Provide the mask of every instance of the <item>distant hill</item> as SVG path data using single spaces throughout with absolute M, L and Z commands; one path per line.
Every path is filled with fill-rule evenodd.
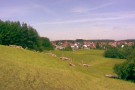
M 114 42 L 116 40 L 106 39 L 98 39 L 96 40 L 87 40 L 85 41 L 97 42 Z
M 55 40 L 55 42 L 67 42 L 65 41 L 70 42 L 82 42 L 86 41 L 95 42 L 114 42 L 116 40 L 106 39 L 102 39 L 90 40 L 81 39 L 77 39 L 75 40 Z
M 99 39 L 89 40 L 81 39 L 77 39 L 75 40 L 55 40 L 55 42 L 66 42 L 64 41 L 71 42 L 82 42 L 86 41 L 93 42 L 115 42 L 116 40 L 110 39 Z M 118 40 L 119 41 L 134 42 L 135 42 L 135 39 L 128 39 L 124 40 Z
M 135 42 L 135 39 L 128 39 L 124 40 L 119 40 L 122 41 L 131 42 Z

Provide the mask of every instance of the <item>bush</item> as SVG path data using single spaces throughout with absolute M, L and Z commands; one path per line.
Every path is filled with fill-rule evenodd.
M 65 48 L 64 51 L 72 51 L 72 50 L 71 46 L 69 46 Z
M 120 79 L 126 80 L 130 80 L 134 82 L 135 82 L 135 56 L 133 53 L 134 56 L 129 58 L 128 59 L 128 60 L 120 64 L 116 64 L 114 67 L 114 71 L 118 76 Z
M 135 61 L 135 49 L 131 51 L 133 52 L 130 53 L 130 55 L 128 55 L 127 60 L 130 61 Z
M 111 49 L 107 49 L 105 52 L 105 57 L 112 58 L 119 58 L 119 53 L 117 48 L 109 48 Z
M 126 80 L 130 80 L 134 82 L 135 82 L 135 49 L 131 48 L 133 47 L 128 47 L 126 48 L 110 48 L 105 51 L 105 57 L 113 58 L 128 59 L 126 61 L 120 64 L 116 64 L 113 69 L 114 69 L 114 71 L 118 76 L 120 79 Z
M 135 51 L 133 48 L 128 47 L 126 48 L 110 48 L 106 50 L 104 56 L 108 58 L 115 58 L 126 59 L 131 55 L 133 51 Z

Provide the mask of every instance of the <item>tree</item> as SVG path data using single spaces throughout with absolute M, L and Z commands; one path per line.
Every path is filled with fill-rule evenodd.
M 64 51 L 72 51 L 72 49 L 70 45 L 67 47 L 65 47 Z
M 118 76 L 120 79 L 127 80 L 135 81 L 135 62 L 132 61 L 132 62 L 127 61 L 121 64 L 116 64 L 114 67 L 114 71 Z
M 113 58 L 119 58 L 118 54 L 119 55 L 118 49 L 116 48 L 111 48 L 106 50 L 104 55 L 106 56 L 104 57 Z
M 114 71 L 117 74 L 119 78 L 124 80 L 129 80 L 135 82 L 135 50 L 132 55 L 130 55 L 130 57 L 127 59 L 128 60 L 120 64 L 117 64 L 114 66 Z M 132 56 L 133 55 L 133 56 Z
M 97 42 L 96 45 L 96 49 L 101 49 L 99 42 Z
M 110 58 L 114 58 L 127 59 L 131 54 L 133 50 L 134 52 L 134 49 L 130 47 L 125 47 L 127 48 L 109 48 L 105 51 L 104 56 Z
M 44 50 L 53 50 L 54 49 L 49 39 L 45 37 L 40 37 L 40 41 L 41 49 Z
M 18 20 L 17 22 L 5 21 L 5 22 L 0 20 L 0 44 L 5 45 L 16 45 L 24 47 L 22 48 L 27 48 L 31 50 L 40 50 L 41 52 L 41 49 L 46 49 L 44 48 L 48 49 L 53 49 L 51 48 L 50 47 L 51 46 L 50 41 L 49 39 L 45 39 L 47 43 L 49 43 L 49 47 L 49 48 L 48 48 L 48 44 L 47 44 L 45 45 L 42 41 L 42 45 L 41 43 L 42 39 L 41 41 L 39 34 L 38 36 L 38 33 L 33 27 L 29 26 L 25 23 L 20 24 L 20 23 Z

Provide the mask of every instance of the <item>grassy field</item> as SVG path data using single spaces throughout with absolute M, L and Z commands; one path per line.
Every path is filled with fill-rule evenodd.
M 53 53 L 57 55 L 57 57 L 54 57 L 47 53 L 32 52 L 32 51 L 13 48 L 5 46 L 0 46 L 0 90 L 135 90 L 135 84 L 133 83 L 121 80 L 109 78 L 104 77 L 105 74 L 111 74 L 115 75 L 112 68 L 113 68 L 114 64 L 123 62 L 125 60 L 104 58 L 103 55 L 104 51 L 100 50 L 86 50 L 69 52 L 59 51 L 54 51 L 50 52 Z M 58 58 L 62 56 L 69 58 L 73 60 L 67 61 L 63 61 Z M 90 67 L 79 66 L 83 63 L 91 65 L 90 66 Z M 73 68 L 73 66 L 69 66 L 69 62 L 75 65 Z

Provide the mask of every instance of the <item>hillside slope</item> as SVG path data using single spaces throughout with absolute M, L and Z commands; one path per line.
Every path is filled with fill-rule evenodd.
M 108 59 L 103 57 L 103 55 L 102 57 L 103 51 L 87 51 L 67 52 L 55 51 L 51 52 L 54 53 L 59 57 L 52 57 L 51 55 L 44 53 L 33 52 L 28 50 L 18 49 L 5 46 L 0 46 L 0 90 L 130 90 L 128 89 L 133 90 L 135 89 L 135 84 L 130 82 L 120 80 L 112 79 L 104 77 L 104 74 L 113 74 L 112 69 L 112 68 L 115 63 L 119 63 L 123 61 L 123 60 Z M 65 62 L 62 61 L 58 58 L 62 55 L 71 58 L 72 58 L 72 62 L 67 61 Z M 89 67 L 83 67 L 79 65 L 83 60 L 83 63 L 86 63 L 92 65 Z M 70 67 L 67 63 L 72 63 L 76 65 L 75 67 Z

